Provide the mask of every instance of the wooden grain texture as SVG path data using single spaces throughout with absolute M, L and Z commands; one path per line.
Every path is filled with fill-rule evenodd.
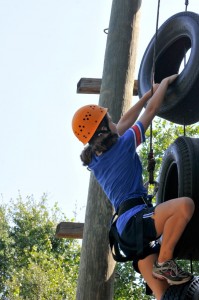
M 82 239 L 83 237 L 83 233 L 84 223 L 66 222 L 62 222 L 57 225 L 55 236 L 58 238 L 65 238 Z
M 102 79 L 96 78 L 81 78 L 77 84 L 77 93 L 82 94 L 100 94 L 101 85 L 102 81 Z M 138 80 L 134 80 L 133 95 L 133 96 L 137 96 L 138 94 Z

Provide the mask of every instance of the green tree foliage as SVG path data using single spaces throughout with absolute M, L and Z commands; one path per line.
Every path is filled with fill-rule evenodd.
M 24 202 L 20 195 L 15 204 L 13 201 L 8 208 L 0 206 L 0 217 L 1 227 L 0 246 L 1 280 L 0 291 L 1 299 L 18 300 L 24 299 L 31 300 L 37 300 L 54 299 L 59 300 L 67 299 L 71 300 L 75 298 L 78 270 L 80 255 L 80 245 L 76 240 L 55 238 L 55 231 L 57 224 L 62 221 L 67 219 L 60 211 L 56 205 L 50 211 L 47 207 L 47 199 L 45 194 L 40 201 L 36 202 L 33 197 L 27 197 Z
M 117 263 L 116 268 L 115 276 L 114 293 L 114 300 L 127 300 L 125 299 L 134 300 L 144 300 L 151 299 L 151 296 L 147 296 L 146 293 L 146 287 L 145 283 L 142 278 L 139 274 L 135 272 L 132 266 L 132 262 L 127 262 L 125 263 Z
M 12 269 L 12 267 L 10 263 L 12 259 L 13 254 L 13 250 L 11 246 L 13 241 L 9 233 L 9 225 L 8 220 L 6 216 L 6 209 L 4 206 L 0 206 L 0 291 L 4 291 L 4 282 L 8 276 Z

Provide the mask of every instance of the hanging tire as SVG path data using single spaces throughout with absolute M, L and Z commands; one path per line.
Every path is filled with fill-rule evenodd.
M 199 298 L 199 277 L 197 276 L 198 277 L 194 277 L 193 280 L 187 283 L 181 285 L 175 286 L 170 286 L 164 295 L 161 299 L 164 300 L 198 300 Z
M 147 91 L 151 89 L 151 75 L 153 67 L 154 44 L 156 43 L 155 72 L 154 80 L 156 83 L 160 83 L 162 79 L 170 75 L 178 73 L 182 61 L 186 52 L 191 49 L 190 57 L 186 65 L 174 83 L 170 85 L 167 91 L 164 102 L 158 114 L 158 116 L 178 124 L 188 125 L 199 121 L 199 56 L 199 15 L 192 12 L 181 12 L 171 17 L 159 28 L 157 36 L 157 42 L 155 42 L 155 35 L 151 40 L 143 56 L 140 67 L 138 77 L 138 93 L 141 98 Z
M 199 236 L 198 232 L 199 216 L 199 138 L 179 137 L 169 147 L 165 152 L 161 167 L 159 179 L 159 186 L 157 196 L 157 204 L 164 202 L 171 199 L 183 196 L 191 197 L 194 201 L 195 205 L 195 211 L 193 216 L 180 239 L 175 248 L 174 257 L 181 259 L 190 259 L 199 260 Z

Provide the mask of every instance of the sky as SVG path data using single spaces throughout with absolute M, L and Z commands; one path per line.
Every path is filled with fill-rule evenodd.
M 41 198 L 43 194 L 47 194 L 48 203 L 51 208 L 56 201 L 62 211 L 69 219 L 75 216 L 77 221 L 83 222 L 85 213 L 90 173 L 83 167 L 79 158 L 83 146 L 72 133 L 71 122 L 74 112 L 81 106 L 92 103 L 98 103 L 99 95 L 89 95 L 77 94 L 77 83 L 82 77 L 95 78 L 102 78 L 104 57 L 107 37 L 103 29 L 108 28 L 112 4 L 112 0 L 89 0 L 85 1 L 77 0 L 0 0 L 0 142 L 0 203 L 8 203 L 10 199 L 15 200 L 20 194 L 24 199 L 32 194 L 36 200 Z M 141 59 L 148 44 L 155 32 L 158 0 L 142 1 L 136 76 L 137 76 Z M 159 26 L 174 14 L 185 10 L 185 0 L 161 0 L 160 5 Z M 199 13 L 199 0 L 190 0 L 188 10 Z

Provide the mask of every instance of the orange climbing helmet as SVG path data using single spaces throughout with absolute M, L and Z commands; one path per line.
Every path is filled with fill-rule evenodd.
M 75 135 L 84 145 L 87 144 L 94 134 L 100 123 L 106 114 L 108 110 L 109 109 L 96 105 L 86 105 L 77 110 L 73 117 L 72 122 L 72 128 Z

